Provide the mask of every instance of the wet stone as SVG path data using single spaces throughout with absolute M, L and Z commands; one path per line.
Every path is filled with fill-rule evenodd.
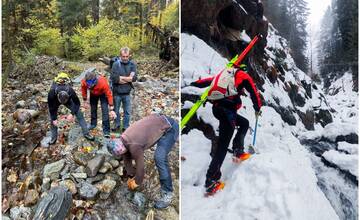
M 106 174 L 104 173 L 108 173 L 107 172 L 112 170 L 112 166 L 109 162 L 105 162 L 101 168 L 100 167 L 99 173 Z
M 86 169 L 86 172 L 89 177 L 94 177 L 96 175 L 100 168 L 103 164 L 105 159 L 104 155 L 97 155 L 96 157 L 89 161 L 88 161 Z
M 118 160 L 112 159 L 114 160 L 110 160 L 109 162 L 113 168 L 117 168 L 119 165 L 120 164 Z
M 81 166 L 77 167 L 74 171 L 74 173 L 85 173 L 85 167 L 84 166 Z
M 61 171 L 65 164 L 65 160 L 63 159 L 56 162 L 49 164 L 45 165 L 43 173 L 44 178 L 45 177 L 50 177 L 51 180 L 54 180 L 58 178 Z
M 146 198 L 144 194 L 139 192 L 135 192 L 133 199 L 133 203 L 140 208 L 143 208 L 145 206 Z
M 43 181 L 42 186 L 41 187 L 42 191 L 46 191 L 50 189 L 50 183 L 51 179 L 47 177 L 48 178 L 44 178 Z
M 69 189 L 69 190 L 73 195 L 77 193 L 77 189 L 75 183 L 71 180 L 63 180 L 65 181 L 61 181 L 59 184 L 60 186 L 64 186 Z
M 39 194 L 36 190 L 32 189 L 28 191 L 27 191 L 25 195 L 25 199 L 24 202 L 25 206 L 31 206 L 37 203 L 37 202 L 39 198 Z
M 99 191 L 96 187 L 86 182 L 83 182 L 79 190 L 79 194 L 81 198 L 88 199 L 95 199 L 95 198 Z
M 103 181 L 97 184 L 96 183 L 96 188 L 97 188 L 102 192 L 107 193 L 111 193 L 114 189 L 116 185 L 116 181 L 108 179 L 104 179 Z
M 26 220 L 30 219 L 31 213 L 31 209 L 28 207 L 21 206 L 17 206 L 10 209 L 10 217 L 11 219 L 22 220 Z
M 86 166 L 88 162 L 92 157 L 92 155 L 77 151 L 73 154 L 73 158 L 76 163 L 83 166 Z
M 74 178 L 79 179 L 86 179 L 87 178 L 87 174 L 85 173 L 73 173 L 71 174 Z
M 105 177 L 105 175 L 104 174 L 100 174 L 94 177 L 91 177 L 86 179 L 86 182 L 91 183 L 91 184 L 94 183 L 98 182 L 104 179 Z
M 15 108 L 24 108 L 26 103 L 25 102 L 24 100 L 21 100 L 17 102 L 15 106 L 17 107 Z

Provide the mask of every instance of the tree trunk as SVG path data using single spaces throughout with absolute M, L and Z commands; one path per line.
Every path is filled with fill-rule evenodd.
M 99 4 L 100 1 L 98 0 L 92 0 L 92 11 L 93 23 L 94 25 L 98 23 L 99 21 L 100 16 L 99 9 L 100 9 Z

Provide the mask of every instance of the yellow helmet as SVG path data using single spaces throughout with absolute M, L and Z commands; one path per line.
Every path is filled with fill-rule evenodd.
M 55 82 L 58 83 L 62 83 L 69 82 L 70 80 L 70 78 L 68 74 L 64 72 L 60 72 L 54 79 Z

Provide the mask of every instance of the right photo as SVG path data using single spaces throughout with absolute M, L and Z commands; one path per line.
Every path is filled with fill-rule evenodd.
M 222 219 L 358 219 L 358 37 L 358 1 L 325 0 L 321 1 L 296 0 L 181 0 L 180 70 L 181 102 L 181 175 L 181 219 Z

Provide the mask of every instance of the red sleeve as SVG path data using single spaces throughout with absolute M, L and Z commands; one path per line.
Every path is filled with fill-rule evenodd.
M 108 83 L 107 79 L 104 76 L 103 79 L 103 88 L 105 92 L 106 96 L 108 100 L 109 105 L 112 106 L 113 106 L 113 99 L 112 92 Z
M 82 80 L 81 83 L 81 91 L 83 99 L 83 100 L 87 100 L 87 88 L 85 80 Z
M 208 77 L 206 78 L 200 79 L 190 84 L 193 86 L 197 87 L 202 88 L 210 86 L 210 85 L 214 78 L 214 76 L 210 77 Z
M 235 84 L 238 89 L 242 89 L 240 88 L 241 86 L 239 85 L 243 85 L 243 86 L 250 94 L 252 102 L 253 102 L 254 108 L 257 111 L 259 111 L 262 105 L 259 93 L 258 92 L 252 78 L 246 73 L 240 71 L 240 74 L 237 75 L 235 80 Z

